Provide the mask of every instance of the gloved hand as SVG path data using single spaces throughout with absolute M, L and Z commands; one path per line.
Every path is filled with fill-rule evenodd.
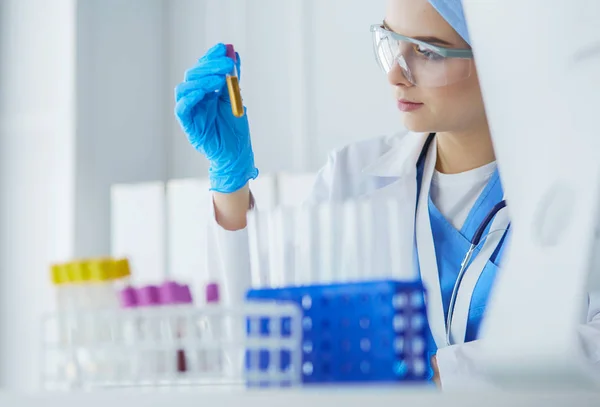
M 226 75 L 233 70 L 234 61 L 226 56 L 226 45 L 218 44 L 206 53 L 193 67 L 186 71 L 184 79 L 175 89 L 175 115 L 193 147 L 205 155 L 210 163 L 209 175 L 211 190 L 224 193 L 230 193 L 239 190 L 251 179 L 258 177 L 258 171 L 255 167 L 248 122 L 246 113 L 240 119 L 233 116 L 226 83 Z M 239 76 L 240 68 L 240 58 L 237 54 L 237 71 Z

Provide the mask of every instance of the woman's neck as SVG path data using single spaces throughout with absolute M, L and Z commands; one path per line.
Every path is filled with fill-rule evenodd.
M 436 170 L 445 174 L 455 174 L 475 169 L 495 161 L 495 155 L 489 129 L 486 125 L 485 131 L 463 132 L 447 132 L 437 133 L 436 139 L 437 143 L 437 151 Z

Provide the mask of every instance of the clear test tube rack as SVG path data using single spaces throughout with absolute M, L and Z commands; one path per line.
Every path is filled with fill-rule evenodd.
M 201 307 L 171 307 L 144 309 L 126 309 L 57 313 L 44 317 L 42 325 L 42 385 L 45 390 L 57 391 L 64 390 L 69 391 L 131 387 L 147 387 L 208 386 L 245 387 L 247 383 L 267 384 L 273 387 L 301 385 L 301 369 L 302 311 L 297 305 L 282 303 L 248 303 L 239 308 L 226 308 L 217 305 Z M 252 352 L 271 353 L 275 362 L 282 353 L 289 359 L 285 366 L 274 362 L 267 368 L 254 364 L 249 356 Z M 282 329 L 274 329 L 267 335 L 263 332 L 251 333 L 247 326 L 266 320 L 274 326 L 286 326 Z

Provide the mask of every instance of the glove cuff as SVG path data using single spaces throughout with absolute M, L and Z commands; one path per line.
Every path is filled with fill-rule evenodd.
M 232 193 L 237 191 L 244 187 L 249 181 L 257 178 L 259 174 L 259 170 L 253 166 L 251 169 L 242 173 L 236 173 L 221 175 L 209 170 L 209 177 L 211 186 L 210 190 L 215 192 L 226 193 Z

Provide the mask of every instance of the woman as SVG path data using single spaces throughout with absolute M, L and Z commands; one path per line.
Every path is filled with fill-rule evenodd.
M 409 133 L 387 138 L 369 140 L 348 146 L 331 154 L 329 161 L 319 174 L 310 200 L 317 202 L 346 199 L 361 196 L 398 198 L 407 202 L 401 215 L 415 220 L 415 227 L 406 229 L 404 238 L 416 241 L 419 271 L 429 291 L 428 314 L 437 353 L 432 359 L 436 381 L 445 385 L 465 377 L 473 384 L 478 377 L 471 361 L 477 350 L 479 326 L 507 239 L 509 224 L 506 210 L 499 211 L 489 226 L 466 271 L 455 304 L 451 307 L 452 292 L 464 257 L 479 226 L 494 207 L 501 203 L 503 195 L 487 120 L 460 0 L 388 0 L 385 21 L 372 27 L 376 55 L 386 73 L 405 126 Z M 221 44 L 212 48 L 185 76 L 185 81 L 176 88 L 176 114 L 192 145 L 209 158 L 216 227 L 216 240 L 221 247 L 221 263 L 240 274 L 249 267 L 247 237 L 245 230 L 247 209 L 253 205 L 247 182 L 259 175 L 254 163 L 247 119 L 233 118 L 225 86 L 225 75 L 232 70 L 234 62 L 225 56 L 225 47 Z M 449 338 L 445 330 L 450 307 L 454 317 Z

